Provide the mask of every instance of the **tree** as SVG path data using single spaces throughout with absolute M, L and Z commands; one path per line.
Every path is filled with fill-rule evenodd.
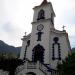
M 58 67 L 59 75 L 75 75 L 75 53 L 71 53 L 73 54 L 68 55 L 68 57 L 64 58 L 66 59 L 62 61 L 62 64 L 58 64 L 57 69 Z
M 13 57 L 9 58 L 5 58 L 5 56 L 0 56 L 0 69 L 5 70 L 3 71 L 8 71 L 9 73 L 9 75 L 16 75 L 14 74 L 16 69 L 19 65 L 23 64 L 23 61 L 17 58 L 11 58 Z

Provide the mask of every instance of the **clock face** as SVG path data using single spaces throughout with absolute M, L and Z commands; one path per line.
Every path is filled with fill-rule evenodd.
M 37 30 L 39 31 L 43 30 L 44 26 L 41 24 L 37 26 Z

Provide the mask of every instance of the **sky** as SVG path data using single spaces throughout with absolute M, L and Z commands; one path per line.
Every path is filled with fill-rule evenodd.
M 2 40 L 8 44 L 16 47 L 21 46 L 22 46 L 22 41 L 21 39 L 25 34 L 26 31 L 28 35 L 31 31 L 32 27 L 31 23 L 33 20 L 33 14 L 34 12 L 32 8 L 35 6 L 40 5 L 43 0 L 0 0 L 0 33 L 1 37 L 0 35 L 0 40 Z M 63 24 L 65 27 L 66 25 L 65 29 L 68 33 L 71 46 L 71 47 L 75 47 L 75 38 L 74 40 L 75 36 L 75 0 L 48 0 L 48 2 L 51 2 L 56 15 L 55 20 L 55 28 L 59 30 L 63 30 L 62 29 Z

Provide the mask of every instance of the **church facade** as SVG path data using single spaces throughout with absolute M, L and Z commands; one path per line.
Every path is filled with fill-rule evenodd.
M 68 57 L 68 54 L 70 51 L 71 50 L 69 41 L 68 36 L 68 32 L 67 34 L 66 30 L 63 29 L 62 31 L 56 30 L 54 26 L 54 21 L 55 13 L 52 6 L 51 2 L 48 2 L 45 0 L 38 6 L 36 6 L 33 8 L 34 12 L 32 26 L 32 30 L 30 34 L 29 35 L 25 35 L 22 39 L 23 42 L 21 51 L 20 55 L 20 59 L 24 60 L 24 64 L 21 64 L 23 65 L 17 67 L 15 74 L 18 75 L 58 75 L 57 69 L 57 65 L 58 63 L 62 63 L 62 59 L 63 61 L 67 55 Z

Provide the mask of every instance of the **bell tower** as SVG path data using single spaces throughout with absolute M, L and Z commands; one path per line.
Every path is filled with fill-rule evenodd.
M 37 23 L 41 22 L 44 23 L 41 21 L 45 21 L 48 22 L 49 20 L 49 28 L 54 28 L 54 20 L 55 14 L 51 3 L 49 2 L 46 1 L 48 0 L 44 0 L 41 4 L 42 5 L 36 6 L 32 9 L 34 9 L 33 22 L 31 23 Z

